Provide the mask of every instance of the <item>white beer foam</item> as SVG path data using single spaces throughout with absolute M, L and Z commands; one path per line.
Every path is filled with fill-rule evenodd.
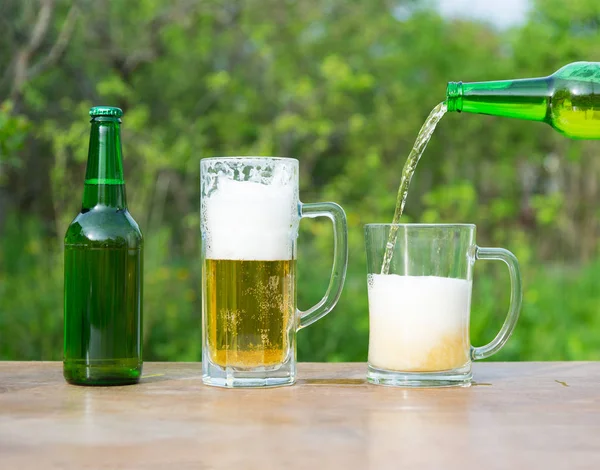
M 209 259 L 247 260 L 288 260 L 293 258 L 293 244 L 297 228 L 297 186 L 293 181 L 287 182 L 275 179 L 269 184 L 250 181 L 236 181 L 224 176 L 218 176 L 214 190 L 203 201 L 203 227 L 206 256 Z
M 469 347 L 467 333 L 470 309 L 472 281 L 432 276 L 411 276 L 368 274 L 368 293 L 370 328 L 369 345 L 369 363 L 380 368 L 399 371 L 426 370 L 432 360 L 431 353 L 448 355 L 448 359 L 466 357 L 461 351 L 467 351 Z M 435 357 L 437 363 L 444 363 L 444 357 Z

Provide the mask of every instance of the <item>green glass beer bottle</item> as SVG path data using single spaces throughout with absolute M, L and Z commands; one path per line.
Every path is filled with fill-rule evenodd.
M 67 230 L 64 242 L 64 377 L 69 383 L 83 385 L 120 385 L 138 383 L 142 368 L 142 291 L 143 243 L 141 231 L 127 210 L 120 137 L 121 109 L 112 107 L 95 107 L 90 110 L 91 130 L 82 208 Z
M 566 136 L 577 139 L 600 139 L 600 62 L 576 62 L 565 66 L 548 77 L 514 80 L 465 83 L 459 82 L 450 82 L 447 87 L 446 100 L 448 111 L 466 112 L 518 118 L 545 122 Z

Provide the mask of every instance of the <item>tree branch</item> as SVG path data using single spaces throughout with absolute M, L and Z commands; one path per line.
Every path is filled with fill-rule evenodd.
M 40 47 L 48 31 L 54 8 L 55 0 L 41 0 L 41 7 L 38 13 L 36 21 L 32 31 L 30 39 L 27 45 L 19 50 L 17 54 L 13 79 L 10 96 L 14 99 L 18 96 L 27 80 L 29 62 L 32 56 Z
M 73 33 L 79 11 L 77 1 L 74 1 L 66 17 L 58 37 L 47 56 L 31 67 L 27 74 L 27 79 L 30 80 L 46 69 L 60 60 L 64 54 Z
M 42 43 L 46 35 L 54 9 L 55 0 L 41 0 L 42 5 L 38 14 L 37 20 L 34 26 L 29 43 L 27 47 L 29 53 L 32 54 L 38 50 Z

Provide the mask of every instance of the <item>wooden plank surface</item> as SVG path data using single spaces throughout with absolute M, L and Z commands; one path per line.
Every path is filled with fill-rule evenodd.
M 480 363 L 473 368 L 477 385 L 464 389 L 430 389 L 412 390 L 381 387 L 365 384 L 365 364 L 299 364 L 299 383 L 292 387 L 258 390 L 227 390 L 204 387 L 199 363 L 145 363 L 142 383 L 131 387 L 89 388 L 67 385 L 62 378 L 60 363 L 0 362 L 0 469 L 284 469 L 461 469 L 478 467 L 488 469 L 600 468 L 600 363 Z

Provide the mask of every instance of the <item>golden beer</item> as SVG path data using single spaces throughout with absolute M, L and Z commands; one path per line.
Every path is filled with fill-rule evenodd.
M 291 335 L 295 332 L 295 260 L 260 261 L 252 260 L 224 260 L 206 259 L 205 264 L 205 314 L 209 354 L 212 363 L 222 367 L 233 367 L 243 369 L 251 369 L 264 366 L 273 366 L 283 363 L 289 355 Z

